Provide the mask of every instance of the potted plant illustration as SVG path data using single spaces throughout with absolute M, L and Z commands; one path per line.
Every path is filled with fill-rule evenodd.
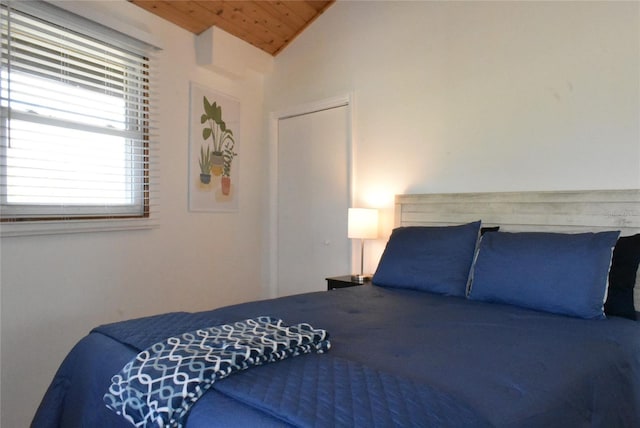
M 209 146 L 207 144 L 206 153 L 203 146 L 201 146 L 199 162 L 200 170 L 200 179 L 201 183 L 205 184 L 209 184 L 211 180 L 211 154 Z
M 230 194 L 231 184 L 231 180 L 230 176 L 231 172 L 231 166 L 233 159 L 238 154 L 233 151 L 234 145 L 234 140 L 227 140 L 224 147 L 223 156 L 223 170 L 221 180 L 221 186 L 222 194 L 226 196 Z
M 220 176 L 223 171 L 223 148 L 225 143 L 229 141 L 234 143 L 233 132 L 226 127 L 226 123 L 222 119 L 222 108 L 214 101 L 212 105 L 205 95 L 203 98 L 203 104 L 204 112 L 201 116 L 201 124 L 205 125 L 202 132 L 202 136 L 205 141 L 211 138 L 213 142 L 213 150 L 211 154 L 211 171 L 213 175 Z

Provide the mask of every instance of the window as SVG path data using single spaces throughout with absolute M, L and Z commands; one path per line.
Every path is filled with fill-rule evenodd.
M 37 221 L 61 221 L 148 218 L 154 208 L 153 146 L 150 137 L 152 126 L 150 113 L 151 87 L 150 48 L 142 43 L 41 2 L 13 2 L 1 1 L 0 6 L 0 157 L 0 218 L 2 222 Z

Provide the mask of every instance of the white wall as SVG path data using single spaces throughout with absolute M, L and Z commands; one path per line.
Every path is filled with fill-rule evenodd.
M 275 72 L 264 81 L 268 111 L 353 91 L 355 102 L 355 205 L 383 207 L 384 231 L 388 233 L 393 223 L 391 207 L 394 193 L 631 188 L 640 188 L 640 24 L 640 2 L 362 2 L 338 1 L 276 59 Z M 382 240 L 371 253 L 370 272 L 382 248 Z
M 31 237 L 3 238 L 1 244 L 1 375 L 2 400 L 0 426 L 7 427 L 27 427 L 37 406 L 57 367 L 73 345 L 95 325 L 135 317 L 170 311 L 196 311 L 263 297 L 261 256 L 265 199 L 262 184 L 267 170 L 263 140 L 263 78 L 249 73 L 245 80 L 233 81 L 196 66 L 193 35 L 151 15 L 124 0 L 108 3 L 109 11 L 117 17 L 148 27 L 163 46 L 160 70 L 160 156 L 161 226 L 154 230 Z M 240 175 L 239 211 L 232 213 L 193 213 L 188 211 L 187 173 L 189 81 L 194 81 L 239 99 L 241 103 L 240 155 L 237 159 Z

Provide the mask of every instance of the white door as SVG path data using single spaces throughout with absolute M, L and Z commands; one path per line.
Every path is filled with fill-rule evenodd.
M 350 243 L 347 237 L 347 212 L 350 200 L 349 153 L 349 106 L 341 106 L 278 120 L 277 175 L 278 196 L 277 207 L 277 287 L 279 296 L 314 291 L 326 290 L 325 277 L 350 274 Z

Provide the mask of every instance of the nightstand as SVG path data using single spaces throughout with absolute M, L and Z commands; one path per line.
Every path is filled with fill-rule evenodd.
M 327 290 L 331 290 L 341 288 L 363 285 L 370 285 L 372 280 L 365 280 L 364 283 L 359 283 L 352 279 L 351 275 L 343 275 L 345 276 L 330 277 L 326 278 L 327 282 Z

